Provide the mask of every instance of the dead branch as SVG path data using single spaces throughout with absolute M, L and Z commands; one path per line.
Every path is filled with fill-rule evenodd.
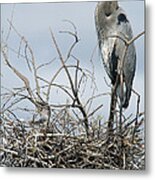
M 88 119 L 86 112 L 78 96 L 78 94 L 76 90 L 70 74 L 69 71 L 66 66 L 65 62 L 58 46 L 55 38 L 53 33 L 51 29 L 50 30 L 51 35 L 52 39 L 52 40 L 54 44 L 58 54 L 63 67 L 64 67 L 66 73 L 71 87 L 71 89 L 75 99 L 74 99 L 73 103 L 73 107 L 77 107 L 78 107 L 81 112 L 83 116 L 83 123 L 84 121 L 87 136 L 89 136 L 89 132 Z M 79 105 L 77 106 L 75 105 L 76 102 Z
M 15 55 L 23 59 L 28 67 L 28 73 L 32 72 L 36 87 L 32 88 L 31 80 L 19 70 L 11 63 L 5 50 L 6 47 L 9 47 L 7 43 L 2 48 L 2 55 L 7 66 L 23 84 L 22 86 L 11 88 L 13 89 L 4 88 L 1 97 L 3 101 L 1 106 L 0 139 L 1 144 L 0 151 L 1 166 L 22 167 L 36 167 L 59 168 L 85 168 L 108 169 L 145 169 L 145 148 L 143 132 L 144 122 L 144 114 L 139 112 L 140 96 L 137 97 L 136 114 L 136 118 L 131 116 L 127 117 L 121 111 L 116 109 L 116 90 L 117 84 L 113 88 L 111 93 L 96 93 L 97 85 L 95 82 L 95 76 L 93 58 L 96 48 L 94 50 L 91 56 L 92 71 L 81 67 L 79 58 L 74 56 L 73 51 L 79 41 L 77 30 L 74 24 L 70 22 L 75 31 L 60 31 L 63 33 L 68 34 L 75 39 L 67 51 L 66 57 L 62 54 L 55 37 L 50 28 L 50 33 L 61 64 L 55 71 L 51 71 L 51 78 L 47 79 L 39 74 L 41 68 L 50 67 L 51 63 L 55 63 L 57 59 L 55 58 L 48 62 L 37 65 L 33 50 L 24 36 L 22 36 L 14 26 L 12 20 L 9 21 L 10 27 L 9 37 L 11 36 L 10 32 L 13 30 L 20 39 L 18 50 L 7 48 L 13 51 Z M 111 108 L 109 120 L 104 123 L 104 118 L 99 112 L 104 105 L 104 103 L 92 108 L 95 99 L 111 95 Z M 64 92 L 65 102 L 59 103 L 54 103 L 53 98 L 50 99 L 51 95 L 54 90 Z M 91 83 L 91 94 L 87 99 L 84 92 L 88 92 L 86 88 L 89 80 Z M 25 119 L 19 117 L 17 111 L 29 114 L 31 118 Z M 60 72 L 68 77 L 63 84 L 57 80 L 60 76 Z M 33 107 L 21 106 L 19 103 L 29 101 L 35 106 Z M 123 41 L 128 45 L 132 43 L 142 35 L 142 33 L 129 42 Z M 118 124 L 120 125 L 121 130 L 118 131 Z M 24 55 L 21 53 L 23 47 Z M 119 117 L 122 119 L 118 123 Z M 72 62 L 68 61 L 69 57 Z

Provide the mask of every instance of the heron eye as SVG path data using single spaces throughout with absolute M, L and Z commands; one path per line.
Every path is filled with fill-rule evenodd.
M 119 14 L 118 17 L 118 23 L 120 26 L 121 22 L 125 22 L 124 23 L 128 22 L 128 21 L 125 14 Z

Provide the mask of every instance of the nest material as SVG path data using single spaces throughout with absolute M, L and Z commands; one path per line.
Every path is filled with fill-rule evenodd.
M 65 59 L 58 45 L 54 35 L 51 29 L 50 30 L 52 41 L 57 52 L 61 65 L 52 76 L 52 80 L 45 80 L 37 71 L 40 67 L 51 66 L 52 61 L 42 64 L 38 67 L 34 56 L 33 51 L 25 37 L 19 33 L 11 21 L 9 21 L 10 25 L 10 30 L 14 31 L 21 40 L 19 50 L 26 47 L 25 56 L 24 54 L 26 65 L 29 67 L 30 73 L 33 68 L 33 78 L 35 81 L 35 88 L 31 86 L 31 80 L 27 77 L 8 60 L 7 41 L 2 48 L 2 52 L 4 60 L 7 66 L 22 82 L 22 88 L 14 88 L 11 90 L 6 90 L 9 88 L 3 88 L 5 92 L 1 96 L 4 101 L 2 104 L 1 119 L 0 123 L 1 127 L 0 132 L 0 158 L 1 166 L 14 167 L 35 167 L 58 168 L 84 168 L 107 169 L 132 169 L 141 170 L 145 168 L 144 124 L 144 117 L 139 114 L 139 107 L 140 97 L 138 94 L 137 111 L 136 118 L 127 122 L 125 116 L 124 118 L 121 109 L 119 115 L 114 107 L 110 109 L 111 113 L 110 130 L 98 122 L 98 117 L 94 114 L 102 107 L 102 103 L 92 111 L 89 111 L 94 99 L 108 94 L 104 93 L 97 95 L 94 94 L 96 87 L 94 72 L 90 72 L 81 67 L 77 58 L 73 56 L 72 52 L 79 40 L 74 23 L 68 21 L 73 27 L 75 32 L 65 31 L 76 39 L 72 44 Z M 62 91 L 66 94 L 66 99 L 72 99 L 71 104 L 56 105 L 49 101 L 52 87 Z M 15 110 L 19 110 L 28 113 L 28 117 L 33 118 L 32 122 L 19 120 L 18 116 L 16 116 Z M 87 99 L 85 103 L 80 100 L 85 97 L 84 93 L 89 81 L 91 82 L 92 96 Z M 38 122 L 38 125 L 35 124 L 35 113 L 41 114 L 47 110 L 47 117 L 41 118 L 45 121 L 48 117 L 48 122 Z M 53 79 L 59 76 L 63 68 L 67 79 L 66 84 L 61 84 Z M 21 108 L 19 103 L 24 100 L 24 102 L 29 101 L 34 105 L 35 109 Z M 141 36 L 144 32 L 135 37 L 130 42 L 126 42 L 127 46 L 132 43 Z M 73 64 L 67 64 L 66 62 L 70 57 L 77 61 Z M 116 93 L 114 91 L 112 100 L 115 102 Z M 41 93 L 44 87 L 47 87 L 47 92 Z M 39 86 L 40 79 L 43 83 L 43 86 Z M 91 58 L 91 63 L 94 55 L 94 51 Z M 47 102 L 44 101 L 44 95 L 45 95 Z M 30 53 L 32 59 L 28 59 Z M 72 67 L 73 74 L 69 69 Z M 122 117 L 120 122 L 118 123 L 120 117 Z M 90 95 L 90 88 L 88 88 L 89 92 Z M 92 69 L 94 69 L 93 62 Z M 74 73 L 76 75 L 72 78 Z M 61 110 L 56 111 L 57 108 Z M 94 124 L 96 120 L 97 125 Z
M 144 126 L 144 119 L 142 118 L 135 126 L 134 122 L 130 124 L 123 126 L 122 133 L 121 137 L 117 131 L 116 127 L 110 135 L 108 131 L 102 132 L 92 131 L 88 138 L 85 134 L 75 135 L 53 132 L 44 126 L 37 128 L 32 127 L 32 124 L 23 122 L 12 122 L 12 124 L 6 124 L 2 123 L 1 134 L 1 139 L 0 156 L 1 166 L 14 167 L 33 167 L 56 168 L 83 168 L 106 169 L 116 169 L 139 170 L 143 170 L 145 167 L 145 157 L 144 136 L 142 127 Z M 97 132 L 98 135 L 94 133 Z

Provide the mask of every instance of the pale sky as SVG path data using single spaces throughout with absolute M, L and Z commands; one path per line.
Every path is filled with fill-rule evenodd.
M 14 9 L 13 23 L 17 30 L 23 35 L 24 35 L 31 45 L 33 49 L 38 64 L 49 61 L 50 60 L 57 56 L 55 50 L 53 49 L 50 35 L 49 31 L 49 27 L 51 27 L 53 31 L 61 49 L 64 55 L 65 55 L 69 45 L 72 41 L 72 38 L 67 35 L 58 33 L 62 30 L 71 30 L 72 28 L 70 24 L 63 22 L 64 19 L 71 20 L 76 25 L 80 39 L 80 41 L 74 51 L 74 55 L 80 60 L 80 64 L 84 67 L 89 69 L 91 64 L 90 63 L 90 58 L 92 53 L 94 49 L 97 44 L 97 39 L 94 20 L 94 11 L 96 6 L 96 2 L 77 2 L 72 3 L 52 3 L 16 4 L 14 8 L 14 4 L 1 4 L 1 30 L 3 33 L 2 35 L 5 39 L 8 32 L 9 26 L 7 19 L 10 19 L 13 7 Z M 135 36 L 143 31 L 144 31 L 144 1 L 126 1 L 124 2 L 120 2 L 120 6 L 124 9 L 132 26 L 133 31 Z M 135 43 L 136 47 L 137 57 L 137 64 L 135 77 L 133 85 L 134 89 L 141 95 L 140 111 L 144 111 L 144 60 L 144 37 L 140 37 Z M 98 50 L 96 50 L 93 60 L 95 68 L 95 75 L 96 81 L 98 88 L 98 93 L 109 92 L 111 91 L 106 85 L 104 79 L 104 75 L 108 81 Z M 2 60 L 2 85 L 6 87 L 15 87 L 19 85 L 19 81 L 14 78 L 13 73 L 8 70 Z M 24 73 L 26 74 L 28 72 L 22 60 L 18 59 L 16 55 L 10 51 L 9 54 L 12 63 Z M 102 97 L 95 102 L 95 104 L 103 104 L 102 114 L 107 118 L 109 105 L 109 97 Z M 20 40 L 15 34 L 16 33 L 11 32 L 10 37 L 8 41 L 8 46 L 13 48 L 18 49 Z M 135 95 L 132 95 L 131 102 L 126 114 L 135 113 Z M 46 69 L 41 72 L 45 78 L 49 78 L 51 69 Z M 55 100 L 61 102 L 63 98 L 60 94 L 59 98 Z M 63 75 L 59 78 L 59 82 L 64 82 Z M 52 67 L 57 69 L 57 64 Z

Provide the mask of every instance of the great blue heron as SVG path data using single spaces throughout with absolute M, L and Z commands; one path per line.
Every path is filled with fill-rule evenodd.
M 122 60 L 123 62 L 122 72 L 123 76 L 123 94 L 121 95 L 120 79 L 119 81 L 118 79 L 117 86 L 117 91 L 116 89 L 117 94 L 120 98 L 120 101 L 122 98 L 122 105 L 123 109 L 128 107 L 131 94 L 133 79 L 135 74 L 136 60 L 136 53 L 134 43 L 130 44 L 127 50 L 124 59 L 123 57 L 123 53 L 126 45 L 125 44 L 123 40 L 131 40 L 133 37 L 132 29 L 126 14 L 124 10 L 120 7 L 119 6 L 117 1 L 106 1 L 104 2 L 99 2 L 97 5 L 95 12 L 95 18 L 96 28 L 98 36 L 99 47 L 100 49 L 102 59 L 107 73 L 111 80 L 112 85 L 114 86 L 116 82 L 117 77 L 120 75 L 120 65 Z

